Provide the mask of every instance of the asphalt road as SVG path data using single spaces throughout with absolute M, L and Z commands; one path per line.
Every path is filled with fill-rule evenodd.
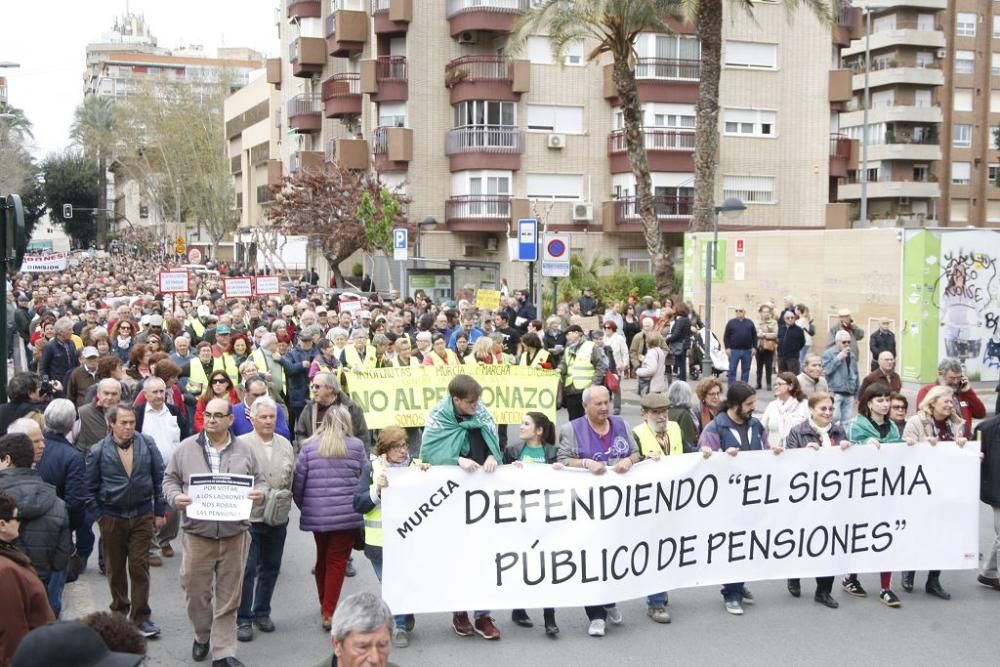
M 391 661 L 402 666 L 575 665 L 654 664 L 669 660 L 679 664 L 809 665 L 1000 665 L 999 592 L 977 584 L 975 570 L 944 572 L 941 582 L 953 596 L 950 602 L 927 596 L 922 589 L 925 574 L 918 574 L 916 592 L 906 595 L 895 576 L 893 586 L 904 602 L 900 609 L 888 609 L 877 601 L 878 575 L 861 575 L 870 597 L 857 600 L 834 588 L 841 608 L 829 610 L 811 600 L 812 582 L 803 580 L 803 597 L 794 600 L 787 594 L 783 580 L 750 583 L 757 602 L 741 618 L 725 614 L 717 586 L 671 591 L 669 609 L 674 619 L 671 625 L 658 625 L 646 618 L 644 599 L 619 603 L 624 615 L 624 626 L 610 626 L 606 637 L 597 639 L 586 636 L 587 620 L 582 608 L 566 608 L 556 612 L 561 634 L 555 640 L 545 636 L 540 626 L 541 610 L 528 610 L 540 625 L 528 630 L 512 625 L 508 609 L 493 612 L 504 638 L 496 642 L 454 635 L 448 614 L 419 615 L 409 648 L 392 650 Z M 274 634 L 258 634 L 253 642 L 239 645 L 238 655 L 248 666 L 312 667 L 331 652 L 328 637 L 321 629 L 315 585 L 310 571 L 316 554 L 311 534 L 290 529 L 281 572 L 273 602 L 273 619 L 278 629 Z M 162 637 L 149 643 L 149 665 L 156 667 L 193 665 L 190 655 L 192 637 L 178 576 L 180 554 L 153 570 L 152 597 L 153 620 L 163 629 Z M 110 599 L 106 582 L 93 565 L 79 581 L 66 587 L 64 619 L 107 608 Z M 364 555 L 354 552 L 358 576 L 346 581 L 343 595 L 379 587 Z M 981 550 L 987 549 L 993 540 L 992 512 L 981 505 Z M 638 408 L 626 403 L 625 418 L 635 424 Z M 297 527 L 298 515 L 293 513 L 292 526 Z

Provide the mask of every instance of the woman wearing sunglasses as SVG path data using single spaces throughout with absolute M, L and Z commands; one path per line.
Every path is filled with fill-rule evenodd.
M 220 369 L 212 372 L 209 377 L 207 387 L 197 401 L 195 416 L 195 432 L 200 433 L 204 426 L 204 414 L 207 403 L 214 398 L 223 398 L 229 400 L 232 405 L 237 404 L 240 400 L 232 382 L 226 371 Z

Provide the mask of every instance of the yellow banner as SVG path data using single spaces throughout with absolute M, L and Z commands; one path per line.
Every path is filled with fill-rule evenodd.
M 478 289 L 476 295 L 476 307 L 480 309 L 489 310 L 498 310 L 500 306 L 500 291 L 496 290 Z
M 559 377 L 558 372 L 510 365 L 465 365 L 461 366 L 427 366 L 375 369 L 346 372 L 350 396 L 364 411 L 368 428 L 377 429 L 394 424 L 404 427 L 420 427 L 424 425 L 426 415 L 447 393 L 448 384 L 455 375 L 466 374 L 477 380 L 483 389 L 481 400 L 499 424 L 519 424 L 527 412 L 535 411 L 543 413 L 555 423 L 556 417 L 556 400 Z

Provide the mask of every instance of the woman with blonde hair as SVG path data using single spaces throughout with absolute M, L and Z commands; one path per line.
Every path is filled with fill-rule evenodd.
M 294 502 L 301 511 L 300 530 L 313 532 L 316 545 L 315 577 L 321 608 L 322 627 L 328 631 L 341 591 L 349 557 L 363 523 L 361 515 L 354 509 L 353 499 L 366 459 L 364 443 L 351 435 L 353 430 L 350 414 L 343 405 L 330 406 L 317 432 L 304 443 L 295 465 L 292 488 Z
M 646 336 L 647 351 L 642 360 L 641 366 L 635 370 L 638 378 L 649 378 L 649 393 L 661 393 L 667 390 L 668 384 L 666 373 L 667 354 L 664 348 L 664 342 L 661 334 L 653 332 Z

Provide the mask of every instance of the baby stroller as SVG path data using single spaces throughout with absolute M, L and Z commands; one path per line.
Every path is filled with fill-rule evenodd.
M 704 357 L 704 338 L 703 331 L 699 331 L 691 340 L 692 344 L 690 355 L 690 377 L 695 380 L 700 378 L 702 371 L 702 361 Z M 712 376 L 717 377 L 728 372 L 729 366 L 728 357 L 719 340 L 713 332 L 712 336 L 710 356 L 712 364 Z

